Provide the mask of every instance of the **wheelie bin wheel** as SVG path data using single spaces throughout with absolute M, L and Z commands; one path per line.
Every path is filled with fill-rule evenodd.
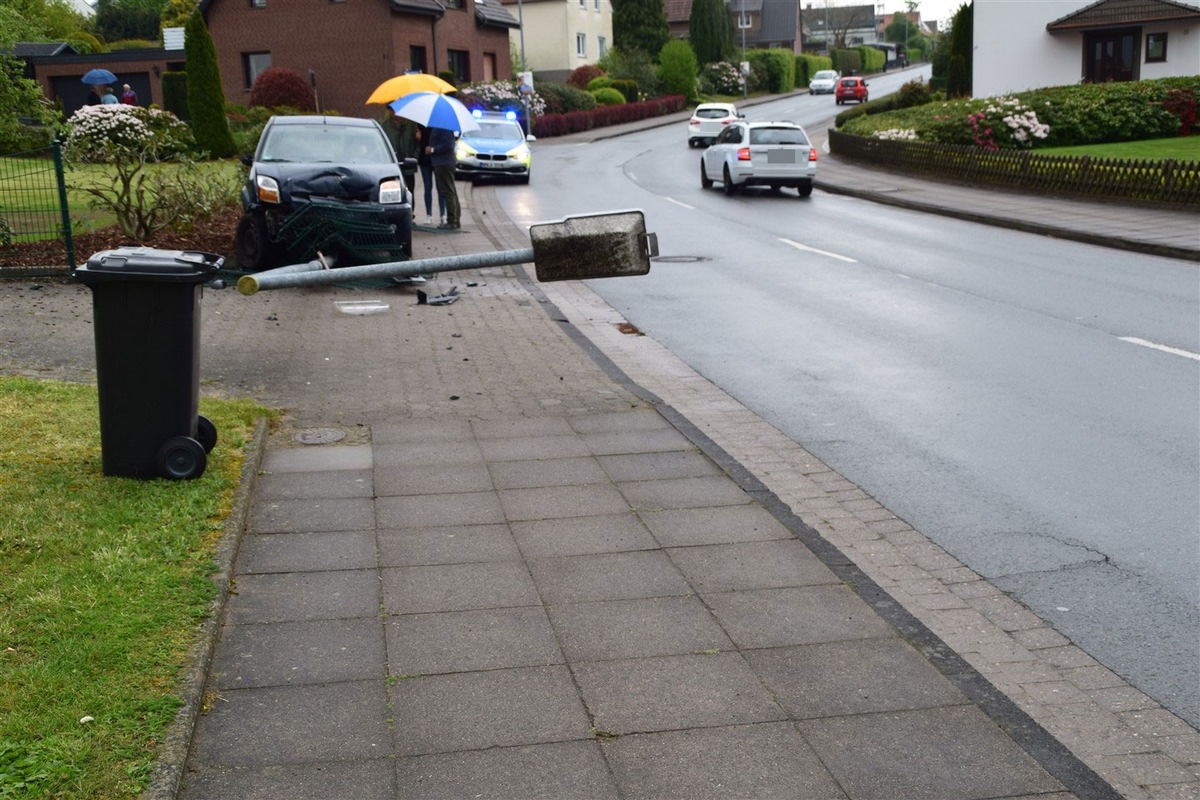
M 217 430 L 215 425 L 209 419 L 202 415 L 199 415 L 197 421 L 197 428 L 196 439 L 201 445 L 206 453 L 210 453 L 213 449 L 217 441 Z
M 173 480 L 188 480 L 200 477 L 205 470 L 207 458 L 204 447 L 194 438 L 183 436 L 169 438 L 160 448 L 157 455 L 158 464 L 163 476 Z

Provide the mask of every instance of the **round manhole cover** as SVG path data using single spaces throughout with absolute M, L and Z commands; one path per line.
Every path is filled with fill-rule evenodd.
M 296 441 L 305 444 L 314 445 L 329 444 L 342 440 L 346 435 L 342 430 L 327 428 L 316 428 L 312 429 L 307 429 L 299 433 L 294 437 Z
M 653 260 L 660 263 L 693 263 L 707 260 L 707 258 L 694 256 L 680 255 L 676 256 L 657 256 Z

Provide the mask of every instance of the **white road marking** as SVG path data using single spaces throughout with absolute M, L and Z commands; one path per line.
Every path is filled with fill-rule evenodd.
M 840 260 L 850 263 L 859 263 L 855 259 L 838 254 L 806 246 L 791 240 L 781 237 L 780 241 L 799 250 L 816 253 Z
M 690 210 L 694 210 L 694 207 L 670 197 L 664 197 L 665 201 L 671 202 L 682 207 Z
M 1200 361 L 1200 354 L 1159 344 L 1135 337 L 1117 337 L 1122 341 L 1194 360 Z

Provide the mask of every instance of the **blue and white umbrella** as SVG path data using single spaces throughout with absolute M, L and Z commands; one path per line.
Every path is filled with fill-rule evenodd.
M 430 128 L 440 128 L 459 132 L 478 129 L 480 125 L 468 109 L 459 101 L 451 97 L 433 92 L 417 92 L 400 98 L 388 104 L 396 115 Z
M 111 85 L 116 83 L 117 79 L 115 75 L 109 70 L 101 68 L 94 68 L 85 73 L 81 79 L 81 83 L 92 85 Z

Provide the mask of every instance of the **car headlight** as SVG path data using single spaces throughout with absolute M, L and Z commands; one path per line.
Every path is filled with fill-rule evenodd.
M 380 184 L 379 191 L 379 202 L 382 204 L 392 204 L 404 202 L 404 190 L 403 185 L 399 179 L 392 178 L 384 181 Z
M 527 165 L 528 165 L 531 159 L 531 150 L 528 146 L 523 144 L 512 150 L 507 154 L 509 158 L 522 162 Z
M 477 151 L 464 141 L 460 139 L 456 144 L 455 150 L 456 158 L 460 160 L 474 157 L 477 153 Z
M 280 201 L 280 193 L 278 184 L 276 180 L 268 176 L 258 175 L 256 178 L 256 185 L 259 202 L 278 204 Z

